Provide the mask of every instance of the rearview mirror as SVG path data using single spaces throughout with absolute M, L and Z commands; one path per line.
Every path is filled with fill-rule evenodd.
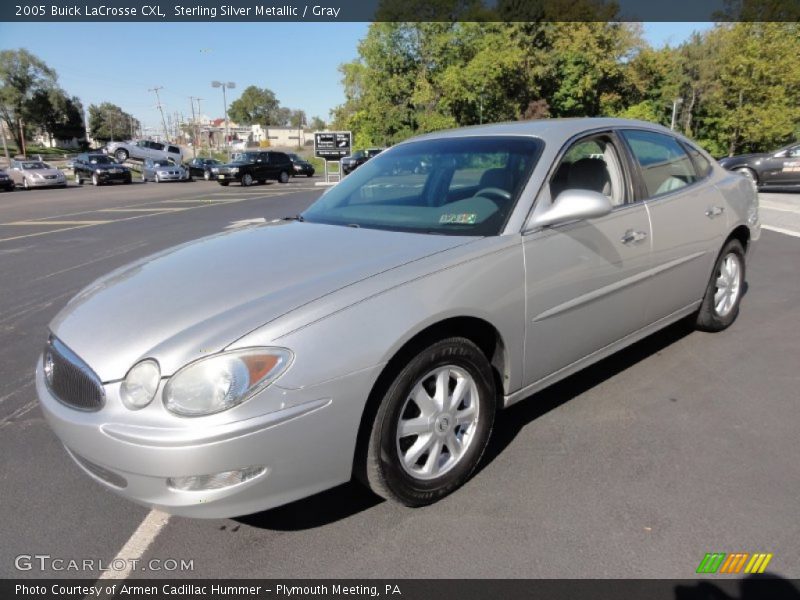
M 596 218 L 609 214 L 613 208 L 608 198 L 600 193 L 588 190 L 572 189 L 560 193 L 553 203 L 551 207 L 540 214 L 533 217 L 530 224 L 533 227 L 546 227 L 570 221 Z

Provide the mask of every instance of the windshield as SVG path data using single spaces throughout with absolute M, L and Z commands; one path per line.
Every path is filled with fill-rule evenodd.
M 89 157 L 89 162 L 92 164 L 114 164 L 117 162 L 110 157 L 103 155 L 93 155 Z
M 50 169 L 49 165 L 42 162 L 24 162 L 21 167 L 25 170 Z
M 234 163 L 244 163 L 255 162 L 258 157 L 258 153 L 241 153 L 234 155 L 233 160 Z
M 540 154 L 542 142 L 533 138 L 509 137 L 465 137 L 421 141 L 401 145 L 374 158 L 343 179 L 302 214 L 305 221 L 338 225 L 450 235 L 497 235 L 505 223 Z
M 291 161 L 300 161 L 302 160 L 297 154 L 291 153 L 289 153 L 287 154 Z

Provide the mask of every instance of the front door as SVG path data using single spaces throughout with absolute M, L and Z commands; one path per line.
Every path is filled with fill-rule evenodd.
M 578 141 L 567 150 L 538 200 L 548 204 L 564 190 L 583 189 L 606 194 L 615 209 L 604 217 L 566 223 L 533 231 L 523 236 L 527 303 L 526 313 L 525 384 L 530 385 L 566 368 L 643 327 L 645 323 L 647 296 L 647 275 L 650 265 L 651 234 L 648 213 L 643 203 L 634 201 L 629 170 L 620 141 L 609 132 Z

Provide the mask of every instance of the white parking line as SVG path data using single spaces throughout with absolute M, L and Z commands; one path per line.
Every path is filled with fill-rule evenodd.
M 800 237 L 800 231 L 797 231 L 785 228 L 766 225 L 761 224 L 761 228 L 763 229 L 795 237 Z
M 128 565 L 124 570 L 107 570 L 100 576 L 99 580 L 116 579 L 125 579 L 129 577 L 132 571 L 132 561 L 137 561 L 141 558 L 169 520 L 169 514 L 153 509 L 148 514 L 111 563 L 112 565 L 119 564 L 123 561 Z

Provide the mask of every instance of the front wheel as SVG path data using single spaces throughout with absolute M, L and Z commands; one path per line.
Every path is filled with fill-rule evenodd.
M 738 315 L 745 282 L 745 254 L 741 243 L 734 239 L 727 242 L 718 256 L 699 311 L 697 317 L 696 325 L 699 330 L 714 332 L 724 330 L 734 322 Z
M 122 149 L 118 149 L 115 154 L 115 158 L 116 158 L 118 162 L 123 163 L 128 159 L 129 155 L 129 154 L 126 150 Z
M 241 184 L 244 188 L 245 187 L 251 186 L 253 182 L 253 178 L 251 174 L 247 173 L 243 174 L 241 180 Z
M 211 173 L 209 171 L 205 171 L 204 174 L 204 178 L 206 181 L 210 181 L 211 177 Z
M 362 468 L 356 472 L 376 494 L 409 506 L 422 506 L 436 502 L 465 483 L 477 467 L 489 440 L 496 410 L 496 392 L 490 365 L 481 350 L 467 338 L 453 337 L 438 342 L 423 350 L 400 371 L 383 396 L 373 423 Z
M 82 185 L 83 181 L 83 180 L 77 172 L 75 172 L 74 175 L 74 180 L 77 185 Z
M 92 184 L 95 186 L 99 186 L 100 184 L 99 178 L 97 174 L 96 173 L 92 175 Z
M 31 187 L 27 178 L 23 178 L 23 188 L 26 190 L 30 190 L 31 188 Z
M 289 175 L 286 171 L 282 171 L 279 175 L 278 181 L 283 184 L 285 184 L 289 182 Z

